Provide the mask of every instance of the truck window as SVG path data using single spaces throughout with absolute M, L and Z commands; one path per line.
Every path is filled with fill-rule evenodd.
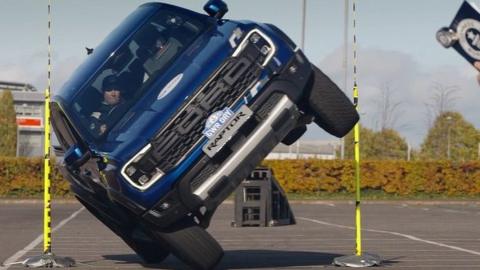
M 74 99 L 73 104 L 73 109 L 80 118 L 83 126 L 95 140 L 100 139 L 106 135 L 137 100 L 142 97 L 150 84 L 158 78 L 165 70 L 205 29 L 208 22 L 200 17 L 195 17 L 185 14 L 174 9 L 165 8 L 160 10 L 154 15 L 141 27 L 118 49 L 111 54 L 106 62 Z

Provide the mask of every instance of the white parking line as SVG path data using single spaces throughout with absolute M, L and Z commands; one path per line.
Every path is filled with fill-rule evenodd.
M 43 234 L 41 234 L 34 240 L 32 242 L 22 249 L 18 251 L 13 255 L 3 262 L 3 265 L 0 265 L 0 270 L 5 270 L 9 268 L 12 264 L 16 264 L 20 258 L 33 249 L 38 245 L 43 242 Z M 58 225 L 53 228 L 52 233 L 56 231 L 62 227 L 75 217 L 85 209 L 86 208 L 82 207 L 67 218 L 61 221 Z
M 480 256 L 480 252 L 459 247 L 445 244 L 429 240 L 423 239 L 410 235 L 396 232 L 380 230 L 370 229 L 361 229 L 364 231 L 394 235 L 406 238 L 411 240 L 425 243 L 433 245 L 447 248 L 467 253 Z M 308 218 L 301 217 L 297 217 L 297 219 L 308 221 L 315 223 L 333 227 L 352 230 L 356 230 L 354 227 L 336 224 L 322 221 Z
M 469 212 L 460 210 L 447 209 L 443 209 L 444 212 L 452 213 L 456 213 L 469 214 Z

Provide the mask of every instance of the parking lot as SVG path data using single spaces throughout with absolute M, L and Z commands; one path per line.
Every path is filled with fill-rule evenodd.
M 362 204 L 363 230 L 363 251 L 380 255 L 385 262 L 380 268 L 389 269 L 480 269 L 480 202 L 419 202 L 406 201 L 402 202 L 366 202 Z M 209 230 L 225 249 L 225 255 L 216 269 L 316 269 L 320 268 L 343 269 L 331 265 L 334 258 L 339 256 L 353 254 L 355 246 L 354 235 L 354 204 L 346 201 L 319 201 L 315 202 L 295 202 L 291 204 L 298 224 L 292 226 L 272 227 L 248 227 L 238 228 L 230 226 L 234 216 L 233 203 L 226 202 L 217 211 Z M 56 255 L 73 257 L 77 263 L 76 269 L 187 269 L 185 265 L 171 255 L 160 265 L 144 265 L 138 257 L 118 238 L 77 203 L 72 201 L 54 201 L 53 214 L 55 230 L 53 234 L 53 251 Z M 20 201 L 4 201 L 0 201 L 0 229 L 0 262 L 5 262 L 0 270 L 24 268 L 20 265 L 10 263 L 22 261 L 29 257 L 41 254 L 42 246 L 42 202 Z

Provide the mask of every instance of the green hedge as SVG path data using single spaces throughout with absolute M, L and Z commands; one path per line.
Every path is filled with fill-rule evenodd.
M 362 161 L 361 166 L 361 189 L 376 190 L 391 194 L 404 195 L 410 195 L 419 193 L 453 195 L 480 195 L 480 161 L 460 162 L 438 161 L 433 162 L 409 161 Z M 317 192 L 354 192 L 354 161 L 339 160 L 266 160 L 262 164 L 272 168 L 276 177 L 287 192 L 304 192 L 308 193 Z
M 382 191 L 386 193 L 400 195 L 410 195 L 419 193 L 451 195 L 480 195 L 480 161 L 458 162 L 438 161 L 434 162 L 380 161 L 363 161 L 361 165 L 362 189 Z M 301 193 L 330 192 L 354 192 L 354 162 L 343 160 L 312 160 L 265 160 L 262 165 L 270 167 L 286 192 Z M 38 196 L 42 194 L 43 176 L 43 159 L 14 158 L 0 157 L 0 196 Z M 68 184 L 55 168 L 52 173 L 52 180 L 53 194 L 62 196 L 68 194 Z
M 27 197 L 43 195 L 43 159 L 39 158 L 20 158 L 0 157 L 0 196 L 25 196 Z M 63 196 L 69 194 L 69 186 L 55 167 L 53 166 L 51 175 L 52 179 L 52 194 Z M 55 164 L 53 160 L 51 164 Z

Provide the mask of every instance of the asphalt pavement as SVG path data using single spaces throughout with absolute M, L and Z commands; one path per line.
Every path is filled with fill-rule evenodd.
M 404 201 L 402 202 L 363 202 L 362 207 L 362 242 L 364 251 L 382 256 L 383 265 L 375 269 L 480 269 L 480 201 L 458 202 L 422 202 Z M 353 203 L 344 201 L 318 201 L 316 202 L 293 202 L 292 206 L 297 221 L 297 225 L 272 227 L 232 227 L 231 223 L 234 218 L 234 204 L 226 202 L 219 208 L 208 230 L 224 248 L 225 254 L 217 269 L 348 269 L 343 267 L 336 267 L 331 264 L 334 258 L 345 255 L 353 254 L 355 250 L 354 209 Z M 72 257 L 77 261 L 76 269 L 189 269 L 181 262 L 171 255 L 160 265 L 146 265 L 118 238 L 76 202 L 53 202 L 53 251 L 56 255 Z M 5 201 L 0 201 L 0 261 L 5 263 L 0 270 L 13 269 L 24 269 L 23 265 L 9 263 L 21 262 L 30 257 L 42 254 L 42 202 L 20 201 Z

